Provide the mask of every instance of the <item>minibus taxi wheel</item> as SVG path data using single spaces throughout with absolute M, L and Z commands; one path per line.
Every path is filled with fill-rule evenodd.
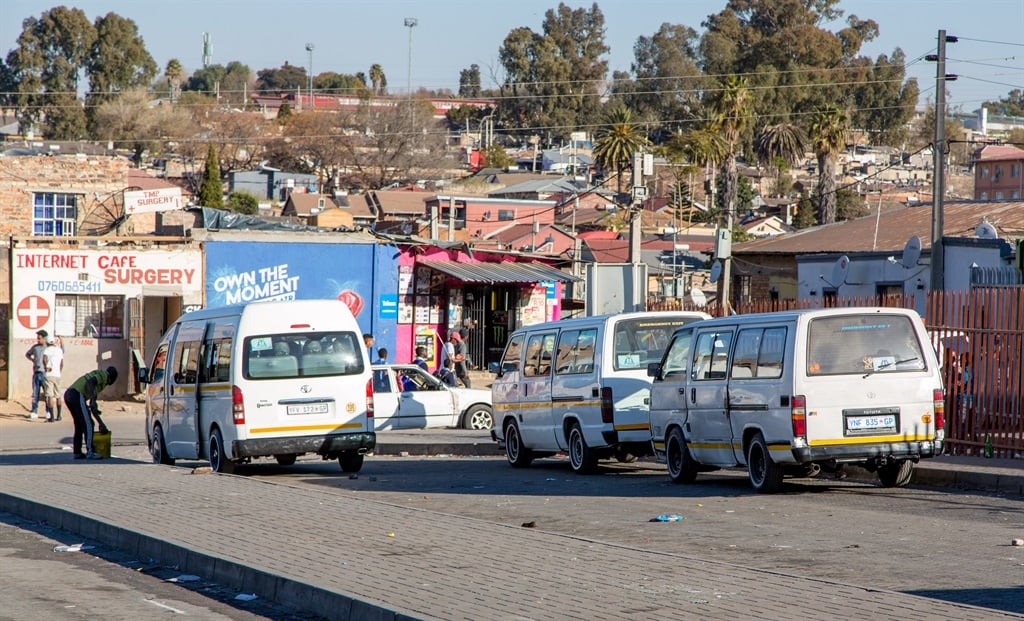
M 666 461 L 670 480 L 674 483 L 692 483 L 696 480 L 698 472 L 698 465 L 693 459 L 686 444 L 684 435 L 680 429 L 677 427 L 672 429 L 666 441 Z
M 885 487 L 903 487 L 909 484 L 911 480 L 914 463 L 912 460 L 894 460 L 890 459 L 884 464 L 878 465 L 877 472 L 881 484 Z
M 169 457 L 166 446 L 165 438 L 160 425 L 156 425 L 152 437 L 151 445 L 150 449 L 153 463 L 168 465 L 174 465 L 175 460 Z
M 573 470 L 579 474 L 585 474 L 592 473 L 596 468 L 598 458 L 597 454 L 586 442 L 579 424 L 573 423 L 569 432 L 568 444 L 569 448 L 570 464 Z
M 214 472 L 230 474 L 234 471 L 235 465 L 227 456 L 222 435 L 219 429 L 214 429 L 211 435 L 209 445 L 209 459 L 211 468 Z
M 273 455 L 278 464 L 282 466 L 289 466 L 293 465 L 296 461 L 298 455 L 292 454 L 280 454 L 276 455 Z
M 524 446 L 517 423 L 513 419 L 505 427 L 504 434 L 506 458 L 508 462 L 512 467 L 519 468 L 523 468 L 530 465 L 534 457 L 532 451 Z
M 759 493 L 773 493 L 781 490 L 784 472 L 781 467 L 773 461 L 762 433 L 758 432 L 751 440 L 748 448 L 747 459 L 749 479 L 755 491 Z
M 350 473 L 355 473 L 360 471 L 364 461 L 364 455 L 359 453 L 356 451 L 343 451 L 338 458 L 339 464 L 343 472 Z

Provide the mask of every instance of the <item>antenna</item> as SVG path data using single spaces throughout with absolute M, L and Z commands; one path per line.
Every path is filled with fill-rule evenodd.
M 212 46 L 209 33 L 203 32 L 203 41 L 202 64 L 203 68 L 209 67 L 211 61 L 212 51 Z

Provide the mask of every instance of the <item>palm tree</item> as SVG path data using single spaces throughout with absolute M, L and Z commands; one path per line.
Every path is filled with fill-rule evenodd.
M 610 169 L 614 168 L 617 172 L 617 188 L 619 193 L 623 193 L 623 170 L 632 168 L 633 153 L 641 150 L 650 144 L 641 127 L 634 119 L 632 110 L 621 104 L 609 111 L 607 118 L 607 125 L 596 131 L 593 155 L 596 162 L 605 169 Z
M 786 123 L 772 124 L 764 128 L 756 139 L 754 147 L 759 159 L 775 170 L 776 176 L 775 188 L 778 188 L 783 169 L 780 162 L 790 167 L 794 165 L 802 158 L 807 146 L 808 141 L 806 135 L 799 127 Z
M 383 95 L 386 93 L 387 81 L 383 70 L 381 64 L 373 64 L 370 68 L 369 73 L 369 77 L 371 81 L 373 93 L 376 96 Z
M 725 160 L 728 146 L 722 136 L 712 125 L 704 127 L 676 133 L 666 142 L 664 149 L 669 158 L 673 159 L 680 158 L 696 166 L 703 168 L 706 182 L 709 169 L 715 168 Z M 709 213 L 713 212 L 715 208 L 712 197 L 708 207 Z
M 738 178 L 736 163 L 737 151 L 744 132 L 749 124 L 752 104 L 746 78 L 733 75 L 728 77 L 724 87 L 712 105 L 714 116 L 714 125 L 720 134 L 726 145 L 726 152 L 722 164 L 722 172 L 724 179 L 722 202 L 727 219 L 734 214 L 737 194 Z
M 837 208 L 835 175 L 837 155 L 846 145 L 848 117 L 845 111 L 833 105 L 819 110 L 811 118 L 810 127 L 811 143 L 817 159 L 819 177 L 817 189 L 818 193 L 818 218 L 821 225 L 836 222 Z
M 165 76 L 168 81 L 171 101 L 175 102 L 180 94 L 180 86 L 185 74 L 182 66 L 177 59 L 173 58 L 167 62 L 165 70 Z

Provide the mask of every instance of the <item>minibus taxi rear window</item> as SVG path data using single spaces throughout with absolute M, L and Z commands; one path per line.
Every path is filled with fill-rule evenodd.
M 248 379 L 281 379 L 305 377 L 323 377 L 361 374 L 364 370 L 361 338 L 355 332 L 317 332 L 309 333 L 268 334 L 247 337 L 243 343 L 243 376 Z
M 902 315 L 841 315 L 833 317 L 819 317 L 810 322 L 808 332 L 807 365 L 807 376 L 903 372 L 924 370 L 926 366 L 922 348 L 910 317 Z
M 700 320 L 696 318 L 671 317 L 659 317 L 655 318 L 638 318 L 619 321 L 615 325 L 613 337 L 614 355 L 614 370 L 627 370 L 646 369 L 649 362 L 660 362 L 674 331 L 682 325 Z

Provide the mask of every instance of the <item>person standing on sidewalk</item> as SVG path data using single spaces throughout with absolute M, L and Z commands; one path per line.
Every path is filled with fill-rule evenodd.
M 454 367 L 455 375 L 466 388 L 471 388 L 471 386 L 466 359 L 466 350 L 462 338 L 457 330 L 453 330 L 450 337 L 450 341 L 452 345 L 452 356 L 451 358 L 454 363 Z
M 36 342 L 26 353 L 26 358 L 31 361 L 33 366 L 32 389 L 32 398 L 29 418 L 34 419 L 38 418 L 38 402 L 45 399 L 44 391 L 45 389 L 45 371 L 43 363 L 43 351 L 46 346 L 45 340 L 48 336 L 47 330 L 38 330 L 36 333 Z
M 46 400 L 46 409 L 48 416 L 47 422 L 61 421 L 62 408 L 60 391 L 61 375 L 63 366 L 64 352 L 55 337 L 49 336 L 46 339 L 46 346 L 43 351 L 45 396 Z
M 116 367 L 111 366 L 106 368 L 89 372 L 77 379 L 64 393 L 64 400 L 72 416 L 74 423 L 74 435 L 73 439 L 74 459 L 102 459 L 99 455 L 93 452 L 93 429 L 92 418 L 95 417 L 101 433 L 106 433 L 106 427 L 100 417 L 96 401 L 99 393 L 106 387 L 111 385 L 116 381 L 118 374 Z M 82 452 L 84 439 L 85 452 Z

